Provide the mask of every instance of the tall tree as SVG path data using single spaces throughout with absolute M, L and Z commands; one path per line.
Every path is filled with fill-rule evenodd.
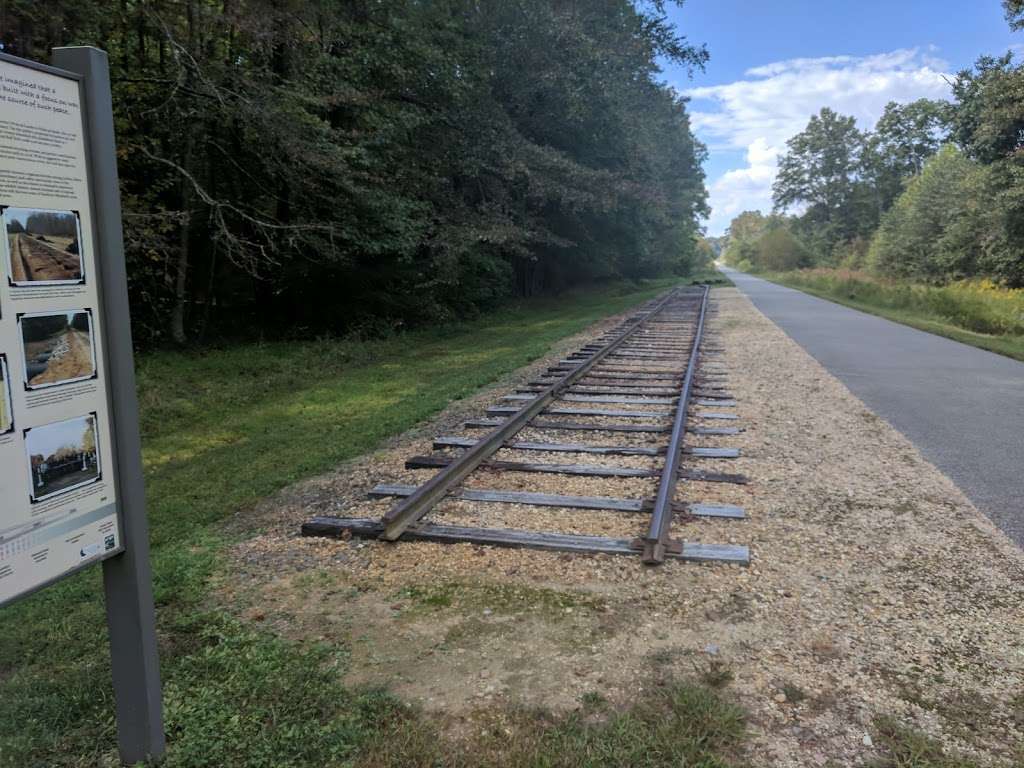
M 983 169 L 952 146 L 947 146 L 927 163 L 921 174 L 910 181 L 905 191 L 883 218 L 868 255 L 868 262 L 876 271 L 893 276 L 939 282 L 951 278 L 971 277 L 978 274 L 984 213 L 982 209 Z
M 973 70 L 960 71 L 953 86 L 957 102 L 953 119 L 953 136 L 968 156 L 985 166 L 986 232 L 981 245 L 983 250 L 982 261 L 986 273 L 1015 287 L 1024 286 L 1024 65 L 1015 64 L 1011 53 L 1001 57 L 981 57 Z
M 798 204 L 806 207 L 802 219 L 804 224 L 817 227 L 829 247 L 840 240 L 855 236 L 862 228 L 858 185 L 863 137 L 853 117 L 843 116 L 826 107 L 817 115 L 812 116 L 806 128 L 787 142 L 788 152 L 780 159 L 778 172 L 773 188 L 773 199 L 776 210 L 783 211 Z
M 948 136 L 949 107 L 946 103 L 927 99 L 921 99 L 905 104 L 889 102 L 872 132 L 866 136 L 861 160 L 863 178 L 872 187 L 879 215 L 889 208 L 902 191 L 905 180 L 919 174 L 928 158 L 935 154 Z

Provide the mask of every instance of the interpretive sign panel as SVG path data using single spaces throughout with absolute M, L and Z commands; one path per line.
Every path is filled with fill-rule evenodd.
M 0 377 L 0 606 L 88 564 L 123 551 L 117 507 L 113 437 L 104 348 L 104 322 L 92 201 L 80 79 L 43 67 L 33 67 L 4 56 L 0 61 Z

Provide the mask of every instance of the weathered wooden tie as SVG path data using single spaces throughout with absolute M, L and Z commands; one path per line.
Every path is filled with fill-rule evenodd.
M 423 524 L 402 532 L 401 541 L 426 541 L 442 543 L 470 543 L 504 547 L 521 548 L 588 554 L 635 555 L 636 551 L 632 540 L 595 536 L 587 536 L 545 532 Z M 380 538 L 385 527 L 379 520 L 370 518 L 350 518 L 314 517 L 302 526 L 303 535 L 339 537 L 346 534 L 367 538 Z M 686 542 L 680 551 L 668 553 L 668 558 L 695 562 L 749 565 L 750 556 L 748 547 L 732 545 L 714 545 Z

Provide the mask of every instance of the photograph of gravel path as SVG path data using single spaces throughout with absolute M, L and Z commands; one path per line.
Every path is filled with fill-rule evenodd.
M 69 312 L 23 315 L 19 319 L 23 343 L 25 382 L 29 389 L 36 389 L 90 378 L 97 372 L 92 339 L 92 319 L 89 310 L 78 310 Z
M 421 483 L 431 471 L 404 469 L 407 456 L 428 453 L 435 434 L 458 434 L 461 424 L 560 358 L 554 355 L 516 374 L 514 380 L 462 401 L 384 449 L 273 496 L 237 522 L 241 538 L 218 594 L 248 621 L 289 638 L 348 650 L 345 683 L 387 687 L 423 710 L 453 749 L 478 728 L 517 728 L 505 713 L 541 708 L 556 715 L 617 711 L 649 692 L 690 680 L 742 710 L 747 737 L 732 766 L 1016 766 L 1024 754 L 1024 614 L 1024 557 L 939 471 L 732 288 L 716 288 L 709 331 L 720 346 L 743 432 L 714 442 L 741 449 L 741 458 L 702 462 L 700 469 L 746 474 L 750 484 L 682 482 L 678 498 L 741 505 L 748 518 L 729 528 L 721 543 L 749 543 L 751 566 L 668 563 L 652 569 L 631 558 L 450 545 L 302 538 L 298 526 L 311 515 L 380 516 L 394 501 L 365 499 L 376 483 Z M 482 509 L 466 501 L 445 501 L 436 514 L 451 520 L 566 526 L 567 510 L 507 506 Z M 587 533 L 630 535 L 630 521 L 578 511 L 570 524 Z M 689 541 L 706 540 L 713 522 L 682 518 L 672 533 Z M 552 477 L 549 491 L 578 493 L 577 480 Z M 613 318 L 575 339 L 580 342 L 611 326 Z M 933 762 L 897 762 L 910 753 Z M 649 492 L 648 480 L 636 480 L 638 493 Z M 530 432 L 522 440 L 544 439 L 544 432 Z M 526 458 L 510 450 L 502 458 Z
M 56 211 L 39 209 L 7 207 L 3 211 L 3 219 L 8 245 L 11 282 L 15 285 L 37 285 L 43 283 L 78 283 L 83 277 L 80 225 L 78 215 L 72 211 Z

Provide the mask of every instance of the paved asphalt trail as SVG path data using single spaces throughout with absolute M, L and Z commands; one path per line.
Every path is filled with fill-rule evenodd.
M 738 288 L 764 313 L 877 413 L 915 443 L 924 456 L 955 481 L 976 506 L 1020 546 L 1024 547 L 1024 363 L 876 317 L 723 267 Z

